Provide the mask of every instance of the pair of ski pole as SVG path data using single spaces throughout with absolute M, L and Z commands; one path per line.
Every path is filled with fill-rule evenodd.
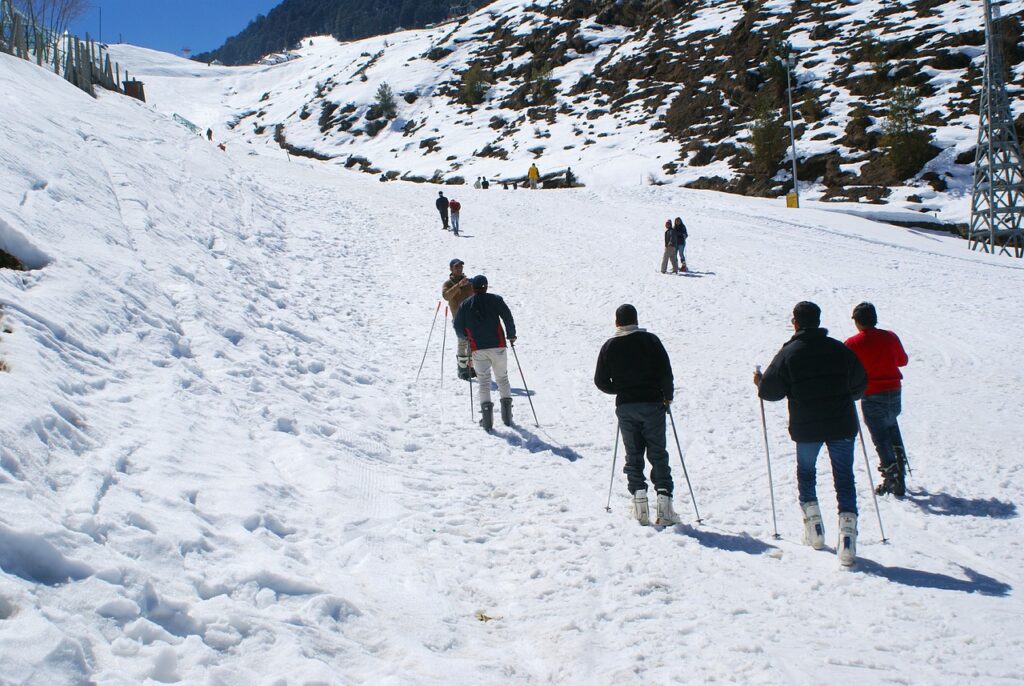
M 699 512 L 681 448 L 678 435 L 670 406 L 665 405 L 666 412 L 670 419 L 673 433 L 679 455 L 682 468 L 688 487 L 696 517 L 698 524 L 702 523 L 702 519 L 699 514 Z M 621 430 L 620 426 L 616 422 L 616 433 L 612 467 L 609 487 L 608 498 L 606 505 L 606 512 L 611 512 L 610 504 L 615 474 L 615 470 L 619 441 Z
M 764 399 L 759 397 L 761 421 L 763 431 L 772 514 L 773 524 L 773 539 L 777 540 L 781 538 L 778 532 L 774 492 L 765 414 Z M 885 535 L 872 476 L 861 424 L 859 411 L 855 408 L 857 415 L 858 432 L 862 448 L 867 475 L 882 538 L 882 543 L 889 543 Z M 761 374 L 761 368 L 759 364 L 755 370 L 756 374 Z

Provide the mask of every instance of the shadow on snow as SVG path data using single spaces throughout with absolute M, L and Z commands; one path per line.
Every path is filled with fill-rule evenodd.
M 936 515 L 986 517 L 1001 519 L 1009 519 L 1017 516 L 1017 506 L 1013 503 L 999 500 L 995 498 L 986 499 L 982 498 L 971 499 L 940 493 L 929 493 L 926 489 L 914 492 L 908 491 L 906 499 L 927 513 Z
M 730 552 L 740 552 L 752 555 L 760 555 L 778 548 L 746 534 L 738 535 L 714 532 L 696 528 L 690 525 L 677 525 L 677 531 L 696 540 L 702 546 Z
M 518 425 L 509 426 L 510 431 L 500 430 L 496 426 L 492 431 L 493 435 L 505 439 L 511 446 L 524 448 L 533 453 L 548 451 L 557 456 L 572 462 L 582 459 L 581 454 L 566 446 L 562 446 L 549 443 L 530 431 Z
M 967 578 L 961 579 L 943 574 L 924 571 L 901 567 L 887 567 L 869 559 L 858 558 L 855 570 L 886 579 L 892 582 L 915 587 L 955 591 L 1002 597 L 1008 596 L 1012 589 L 1010 585 L 997 580 L 960 565 Z

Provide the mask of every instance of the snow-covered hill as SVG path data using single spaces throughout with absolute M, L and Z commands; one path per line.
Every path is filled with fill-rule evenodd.
M 0 503 L 0 684 L 315 684 L 1020 683 L 1024 678 L 1019 507 L 1024 500 L 1018 405 L 1024 372 L 1004 359 L 1024 336 L 1016 295 L 1024 286 L 1021 261 L 972 253 L 954 237 L 812 209 L 786 211 L 778 202 L 668 186 L 609 186 L 547 191 L 449 189 L 463 204 L 463 238 L 441 231 L 432 207 L 437 186 L 380 182 L 237 135 L 223 152 L 173 121 L 176 110 L 202 126 L 221 120 L 253 94 L 302 86 L 314 57 L 327 66 L 351 48 L 317 40 L 302 60 L 269 68 L 219 70 L 198 66 L 191 80 L 174 57 L 133 51 L 152 105 L 105 93 L 96 101 L 31 64 L 1 54 L 0 245 L 34 269 L 0 272 Z M 791 305 L 804 298 L 819 302 L 834 336 L 847 336 L 853 304 L 872 299 L 909 349 L 902 424 L 914 471 L 906 500 L 879 500 L 889 544 L 884 546 L 858 453 L 862 560 L 852 572 L 839 572 L 834 555 L 800 546 L 793 462 L 782 405 L 767 406 L 781 541 L 773 540 L 764 448 L 750 373 L 788 338 Z M 676 501 L 688 524 L 666 529 L 642 528 L 628 518 L 625 480 L 612 470 L 613 401 L 592 387 L 593 366 L 617 305 L 628 300 L 666 344 L 678 379 L 674 418 L 704 525 L 696 525 L 675 451 Z M 415 383 L 450 258 L 458 256 L 508 301 L 517 319 L 523 377 L 513 370 L 517 427 L 485 435 L 473 422 L 469 390 L 453 375 L 454 344 L 439 315 L 419 382 Z M 662 222 L 681 215 L 690 227 L 690 278 L 658 274 Z M 824 462 L 818 471 L 829 539 L 835 535 L 832 491 Z M 541 425 L 532 423 L 524 377 Z M 612 513 L 603 511 L 613 475 Z M 586 181 L 600 175 L 596 154 Z
M 799 169 L 805 200 L 881 202 L 953 224 L 966 222 L 984 49 L 982 3 L 953 0 L 882 2 L 736 0 L 651 3 L 578 0 L 498 0 L 458 22 L 340 45 L 328 37 L 302 41 L 297 62 L 272 69 L 247 69 L 244 89 L 228 69 L 213 103 L 205 84 L 184 77 L 213 70 L 196 64 L 151 74 L 135 51 L 123 54 L 121 60 L 172 97 L 174 108 L 224 137 L 285 146 L 379 175 L 452 183 L 484 176 L 501 179 L 522 178 L 531 161 L 556 185 L 569 166 L 589 186 L 667 183 L 778 197 L 791 187 L 788 140 L 780 129 L 782 154 L 765 174 L 750 157 L 751 128 L 761 105 L 783 115 L 786 76 L 778 56 L 780 42 L 789 41 L 798 57 L 794 74 Z M 923 97 L 921 115 L 935 146 L 906 178 L 881 160 L 880 134 L 896 86 L 909 86 Z M 1000 2 L 1004 57 L 1019 129 L 1024 130 L 1024 105 L 1019 97 L 1024 79 L 1023 0 Z M 398 97 L 397 117 L 387 120 L 373 106 L 376 90 L 386 82 Z M 486 82 L 478 105 L 466 95 L 467 72 L 473 70 Z

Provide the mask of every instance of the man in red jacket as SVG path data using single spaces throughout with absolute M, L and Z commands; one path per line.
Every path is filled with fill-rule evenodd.
M 854 308 L 852 317 L 859 332 L 844 342 L 856 355 L 868 373 L 868 385 L 861 403 L 864 419 L 880 459 L 879 469 L 883 477 L 883 483 L 875 490 L 879 494 L 892 493 L 898 497 L 905 496 L 905 470 L 906 462 L 903 443 L 897 419 L 901 411 L 901 383 L 902 375 L 898 368 L 908 364 L 908 357 L 897 335 L 893 332 L 876 328 L 878 315 L 872 303 L 862 302 Z

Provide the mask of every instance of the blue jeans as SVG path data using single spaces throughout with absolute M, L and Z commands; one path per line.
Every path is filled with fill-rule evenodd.
M 839 512 L 858 513 L 857 507 L 854 474 L 853 469 L 855 438 L 832 440 L 826 442 L 832 466 L 833 477 Z M 817 501 L 816 490 L 816 461 L 823 442 L 797 442 L 796 446 L 797 452 L 797 475 L 800 503 Z
M 651 465 L 651 479 L 657 492 L 671 495 L 673 491 L 673 484 L 666 445 L 665 404 L 658 402 L 649 403 L 629 403 L 617 407 L 616 412 L 626 454 L 623 472 L 627 475 L 629 493 L 646 488 L 644 453 Z
M 897 419 L 901 411 L 901 389 L 866 396 L 861 400 L 861 407 L 865 422 L 880 460 L 880 466 L 883 471 L 897 461 L 894 449 L 902 449 L 903 443 Z
M 685 248 L 685 242 L 678 244 L 677 249 L 678 255 L 678 259 L 680 266 L 685 265 L 685 258 L 684 254 Z

